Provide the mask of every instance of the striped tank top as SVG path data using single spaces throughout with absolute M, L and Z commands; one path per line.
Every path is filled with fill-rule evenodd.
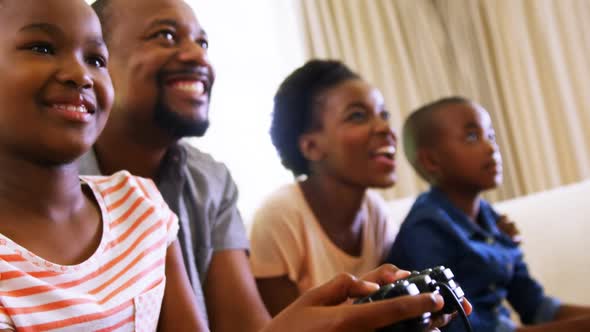
M 167 248 L 176 238 L 178 227 L 177 217 L 168 208 L 152 180 L 132 176 L 126 170 L 107 177 L 99 176 L 82 176 L 81 181 L 90 187 L 100 207 L 103 226 L 102 238 L 97 249 L 89 259 L 77 265 L 64 266 L 47 261 L 0 234 L 0 329 L 23 331 L 156 331 L 165 285 L 165 260 Z

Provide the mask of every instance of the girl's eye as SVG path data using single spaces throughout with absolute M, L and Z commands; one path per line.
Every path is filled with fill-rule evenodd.
M 92 56 L 87 59 L 87 63 L 95 67 L 99 68 L 103 68 L 107 66 L 107 62 L 105 58 L 101 56 Z
M 39 43 L 28 46 L 30 50 L 36 53 L 51 55 L 51 54 L 55 54 L 55 50 L 50 44 L 44 43 Z
M 386 121 L 390 120 L 391 116 L 391 113 L 388 111 L 382 111 L 380 114 L 381 118 Z

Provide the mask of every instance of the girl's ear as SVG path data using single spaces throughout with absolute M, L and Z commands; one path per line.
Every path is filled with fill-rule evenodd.
M 439 159 L 437 153 L 433 149 L 429 148 L 423 148 L 418 149 L 416 159 L 417 157 L 417 162 L 422 171 L 424 172 L 428 179 L 436 179 L 440 173 L 440 166 Z
M 299 148 L 302 154 L 307 160 L 312 161 L 318 161 L 324 158 L 324 154 L 321 147 L 320 136 L 318 132 L 310 132 L 301 135 L 299 139 Z

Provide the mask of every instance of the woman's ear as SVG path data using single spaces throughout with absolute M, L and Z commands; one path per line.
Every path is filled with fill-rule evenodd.
M 322 152 L 320 138 L 317 132 L 310 132 L 301 135 L 299 139 L 299 148 L 302 154 L 307 160 L 312 161 L 318 161 L 323 159 L 324 155 L 323 150 Z

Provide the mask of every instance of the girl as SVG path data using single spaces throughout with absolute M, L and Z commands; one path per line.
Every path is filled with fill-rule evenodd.
M 153 331 L 159 326 L 162 330 L 201 331 L 206 330 L 198 315 L 176 240 L 177 222 L 150 181 L 121 172 L 109 177 L 78 177 L 76 160 L 91 147 L 105 124 L 113 99 L 113 88 L 106 68 L 108 54 L 102 38 L 100 24 L 92 9 L 82 0 L 32 0 L 0 0 L 0 72 L 2 76 L 0 83 L 0 276 L 0 331 L 81 330 Z

